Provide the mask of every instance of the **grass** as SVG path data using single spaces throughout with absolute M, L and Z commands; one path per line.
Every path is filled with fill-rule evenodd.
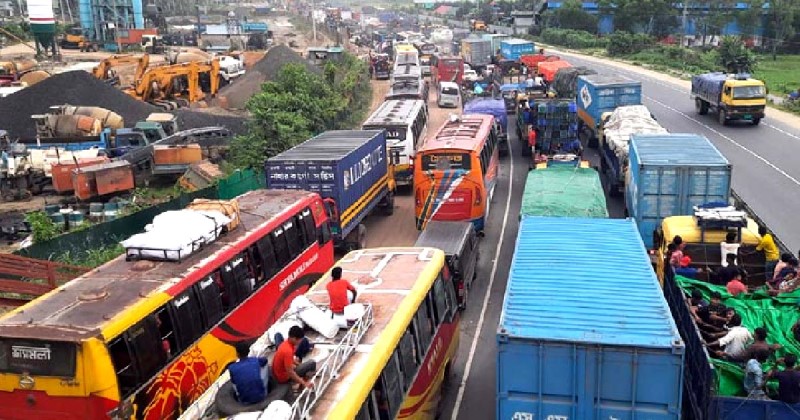
M 759 57 L 759 62 L 754 73 L 754 77 L 761 79 L 766 83 L 771 93 L 775 95 L 779 95 L 786 94 L 800 87 L 800 55 L 781 55 L 777 56 L 777 60 L 773 60 L 771 55 L 763 55 Z

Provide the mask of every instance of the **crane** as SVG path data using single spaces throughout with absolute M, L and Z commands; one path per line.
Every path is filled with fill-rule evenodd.
M 113 68 L 121 65 L 132 64 L 138 64 L 134 76 L 133 83 L 135 84 L 138 80 L 142 78 L 149 65 L 149 55 L 146 53 L 138 57 L 130 54 L 118 55 L 113 55 L 100 62 L 100 64 L 93 69 L 93 74 L 97 79 L 109 81 L 113 85 L 118 85 L 121 81 L 114 71 Z
M 180 107 L 185 107 L 204 99 L 206 94 L 215 95 L 219 88 L 219 71 L 220 67 L 218 58 L 207 62 L 194 61 L 194 62 L 157 67 L 146 70 L 135 82 L 133 87 L 125 89 L 126 93 L 136 98 L 153 104 L 167 110 L 174 109 Z

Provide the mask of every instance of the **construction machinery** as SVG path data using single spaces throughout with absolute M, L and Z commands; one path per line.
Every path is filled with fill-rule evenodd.
M 78 49 L 83 52 L 95 51 L 99 51 L 99 47 L 97 43 L 91 41 L 80 26 L 72 26 L 74 27 L 67 28 L 61 40 L 60 45 L 62 49 Z
M 133 78 L 134 82 L 142 78 L 149 65 L 149 54 L 145 54 L 138 56 L 128 54 L 122 55 L 113 55 L 101 61 L 99 65 L 94 68 L 92 72 L 95 77 L 105 81 L 112 85 L 120 85 L 120 79 L 114 68 L 123 65 L 129 65 L 136 64 L 137 67 Z
M 204 62 L 197 61 L 186 63 L 152 68 L 145 71 L 141 78 L 136 80 L 133 87 L 125 90 L 126 93 L 140 100 L 148 102 L 166 110 L 170 110 L 181 107 L 187 107 L 191 104 L 205 99 L 205 94 L 215 95 L 219 89 L 220 81 L 220 61 L 215 59 Z
M 19 59 L 7 60 L 0 60 L 0 86 L 9 86 L 14 82 L 21 81 L 22 76 L 37 69 L 38 64 L 36 60 L 32 59 L 18 58 Z

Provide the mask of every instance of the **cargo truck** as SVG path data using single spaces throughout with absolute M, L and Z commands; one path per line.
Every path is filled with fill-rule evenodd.
M 603 75 L 595 74 L 578 76 L 576 88 L 577 92 L 577 97 L 579 125 L 579 134 L 582 142 L 588 146 L 594 148 L 598 147 L 598 140 L 597 135 L 603 114 L 612 111 L 620 106 L 641 104 L 641 82 L 617 75 Z
M 514 38 L 512 39 L 507 39 L 500 42 L 501 57 L 505 59 L 518 61 L 522 55 L 531 54 L 535 52 L 534 42 L 521 39 Z
M 496 419 L 566 419 L 573 420 L 644 419 L 681 420 L 685 344 L 679 334 L 633 220 L 560 217 L 525 217 L 521 220 L 497 332 Z M 597 255 L 598 243 L 609 247 L 599 260 Z M 575 261 L 592 261 L 592 264 L 575 264 Z
M 629 148 L 629 173 L 627 177 L 625 194 L 626 210 L 636 221 L 644 243 L 649 249 L 655 244 L 654 234 L 664 218 L 671 216 L 692 215 L 694 207 L 711 203 L 727 203 L 730 197 L 732 165 L 706 137 L 696 134 L 671 133 L 673 134 L 635 134 L 631 136 Z
M 466 63 L 470 65 L 473 69 L 479 72 L 486 66 L 490 64 L 493 53 L 491 50 L 491 45 L 490 41 L 477 38 L 466 38 L 461 41 L 461 55 Z
M 482 39 L 490 41 L 490 50 L 493 56 L 495 56 L 501 48 L 501 42 L 510 38 L 510 36 L 506 34 L 483 34 Z
M 545 164 L 543 168 L 529 171 L 521 200 L 520 211 L 520 219 L 527 216 L 571 217 L 594 218 L 609 218 L 607 203 L 600 178 L 596 170 L 578 162 L 578 165 Z
M 266 188 L 304 190 L 318 193 L 323 197 L 331 222 L 331 230 L 337 247 L 348 249 L 359 249 L 365 247 L 366 229 L 363 222 L 370 213 L 380 207 L 387 216 L 393 213 L 395 185 L 391 157 L 387 155 L 385 132 L 381 130 L 344 130 L 325 132 L 267 160 L 265 166 Z
M 766 99 L 766 89 L 764 84 L 761 80 L 753 79 L 747 74 L 730 75 L 723 73 L 707 73 L 692 77 L 691 97 L 695 102 L 695 107 L 699 115 L 706 115 L 710 111 L 716 113 L 720 124 L 725 125 L 730 121 L 737 120 L 748 121 L 757 126 L 765 115 Z
M 634 134 L 666 134 L 667 130 L 660 125 L 652 116 L 648 108 L 643 105 L 620 106 L 612 112 L 608 112 L 603 114 L 598 132 L 598 141 L 600 145 L 600 170 L 608 186 L 610 196 L 621 196 L 624 192 L 625 178 L 628 168 L 628 153 L 630 136 Z
M 464 60 L 462 57 L 454 56 L 444 56 L 438 57 L 434 56 L 432 63 L 432 74 L 431 79 L 435 87 L 438 88 L 440 82 L 453 82 L 462 85 L 464 72 Z

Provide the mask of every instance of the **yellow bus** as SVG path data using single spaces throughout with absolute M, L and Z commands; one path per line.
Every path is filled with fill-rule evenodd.
M 313 390 L 305 390 L 293 401 L 291 418 L 380 420 L 387 419 L 434 419 L 438 413 L 442 384 L 446 379 L 456 354 L 459 338 L 459 317 L 458 302 L 452 279 L 446 265 L 443 251 L 432 247 L 366 249 L 350 252 L 335 264 L 343 270 L 343 278 L 350 281 L 358 290 L 357 303 L 364 306 L 364 312 L 350 319 L 348 327 L 339 329 L 334 338 L 324 336 L 312 330 L 305 335 L 316 346 L 304 360 L 314 359 L 317 365 Z M 215 405 L 226 395 L 211 392 L 230 392 L 227 372 L 185 413 L 181 420 L 198 420 L 210 417 L 219 418 L 232 413 Z M 305 296 L 309 304 L 324 310 L 329 303 L 326 287 L 330 281 L 330 273 L 326 273 Z M 251 355 L 271 357 L 274 347 L 269 347 L 270 338 L 265 333 L 251 348 Z M 277 326 L 297 315 L 290 310 L 278 322 Z M 271 396 L 259 407 L 269 411 L 268 402 Z M 307 311 L 310 306 L 298 306 L 300 311 Z M 252 411 L 247 405 L 241 410 Z

